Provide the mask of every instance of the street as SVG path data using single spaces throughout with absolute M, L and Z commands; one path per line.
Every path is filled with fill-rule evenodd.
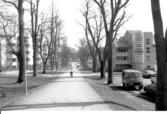
M 74 73 L 74 77 L 70 79 L 70 74 L 66 73 L 62 75 L 58 79 L 54 79 L 48 83 L 40 86 L 29 91 L 29 94 L 19 98 L 9 105 L 3 108 L 2 110 L 63 110 L 67 111 L 70 110 L 72 111 L 77 110 L 81 111 L 85 110 L 89 111 L 90 110 L 102 111 L 117 110 L 154 110 L 154 103 L 151 102 L 138 96 L 139 92 L 134 90 L 125 90 L 121 88 L 120 77 L 121 76 L 115 76 L 114 79 L 114 84 L 110 85 L 109 86 L 105 84 L 106 80 L 105 79 L 101 80 L 97 80 L 97 78 L 99 74 L 87 73 L 82 73 L 76 72 L 78 73 Z

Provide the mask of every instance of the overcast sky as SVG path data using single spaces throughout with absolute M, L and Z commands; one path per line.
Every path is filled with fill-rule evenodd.
M 65 34 L 68 38 L 68 42 L 70 46 L 75 47 L 75 46 L 77 43 L 79 38 L 82 38 L 84 34 L 83 33 L 82 29 L 78 23 L 76 22 L 80 22 L 82 19 L 82 17 L 80 11 L 79 11 L 82 7 L 82 3 L 80 3 L 84 0 L 54 0 L 56 6 L 59 11 L 61 17 L 64 22 L 64 32 Z M 151 7 L 150 0 L 130 0 L 130 2 L 127 11 L 128 15 L 131 16 L 130 20 L 127 22 L 121 30 L 121 34 L 123 35 L 124 34 L 126 30 L 136 30 L 149 31 L 153 32 L 153 25 L 151 11 Z M 165 11 L 167 11 L 167 9 L 165 9 L 165 7 L 167 4 L 167 0 L 161 0 L 162 14 L 164 21 L 164 25 L 166 25 L 167 25 L 167 12 L 165 15 Z M 51 1 L 53 0 L 41 0 L 41 4 L 40 4 L 42 8 L 45 8 L 51 5 Z M 165 27 L 167 26 L 163 26 Z

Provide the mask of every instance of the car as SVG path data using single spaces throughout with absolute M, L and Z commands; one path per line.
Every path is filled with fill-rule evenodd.
M 155 97 L 156 93 L 156 77 L 152 77 L 154 78 L 151 78 L 151 82 L 153 82 L 151 84 L 147 85 L 143 88 L 145 93 L 147 94 Z
M 156 75 L 156 73 L 154 71 L 150 70 L 146 70 L 143 74 L 143 78 L 149 78 L 157 76 Z
M 133 87 L 137 90 L 139 90 L 143 88 L 143 81 L 142 72 L 141 72 L 137 70 L 131 69 L 126 69 L 128 70 L 123 70 L 122 73 L 122 83 L 124 88 L 131 87 L 129 86 Z

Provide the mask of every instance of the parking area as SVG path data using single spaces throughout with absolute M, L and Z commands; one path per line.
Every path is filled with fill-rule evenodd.
M 122 86 L 122 76 L 120 72 L 117 72 L 113 73 L 113 81 L 114 85 L 121 86 Z M 143 82 L 144 86 L 151 84 L 151 79 L 149 78 L 143 78 Z

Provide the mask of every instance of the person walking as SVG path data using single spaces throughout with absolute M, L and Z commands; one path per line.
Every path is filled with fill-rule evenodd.
M 73 68 L 71 66 L 70 72 L 70 76 L 73 77 Z

